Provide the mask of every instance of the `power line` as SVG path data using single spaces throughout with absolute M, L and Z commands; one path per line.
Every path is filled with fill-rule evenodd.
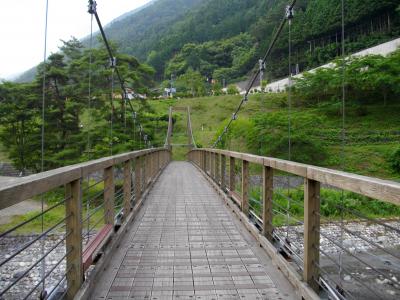
M 217 139 L 211 147 L 214 148 L 221 142 L 223 137 L 228 131 L 233 122 L 237 119 L 237 116 L 242 107 L 244 103 L 248 101 L 248 97 L 251 89 L 254 85 L 263 69 L 258 68 L 257 69 L 250 81 L 246 89 L 244 96 L 238 106 L 227 126 L 224 129 L 224 130 Z M 274 47 L 285 25 L 288 20 L 286 13 L 289 9 L 291 12 L 297 1 L 298 0 L 292 0 L 291 4 L 286 7 L 285 14 L 271 42 L 269 47 L 266 52 L 262 60 L 259 61 L 259 64 L 265 65 L 268 58 L 271 54 L 272 50 Z

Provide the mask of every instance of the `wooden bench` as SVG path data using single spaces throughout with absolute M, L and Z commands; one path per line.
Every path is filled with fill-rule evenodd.
M 94 259 L 97 255 L 104 244 L 107 242 L 113 231 L 113 225 L 109 224 L 107 224 L 93 237 L 85 247 L 83 253 L 83 271 L 85 272 L 92 264 Z

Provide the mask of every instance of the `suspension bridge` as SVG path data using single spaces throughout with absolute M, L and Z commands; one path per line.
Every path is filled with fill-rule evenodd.
M 168 126 L 164 147 L 153 148 L 139 123 L 140 134 L 148 149 L 113 155 L 103 158 L 23 177 L 4 180 L 0 186 L 0 210 L 56 190 L 57 200 L 37 214 L 0 234 L 0 241 L 20 239 L 0 253 L 0 299 L 274 299 L 398 299 L 400 295 L 400 266 L 399 243 L 400 223 L 396 220 L 375 219 L 343 204 L 348 192 L 378 203 L 400 205 L 400 183 L 279 159 L 217 149 L 247 101 L 249 92 L 264 69 L 265 64 L 285 24 L 292 22 L 295 0 L 288 6 L 284 17 L 258 70 L 250 80 L 244 96 L 229 123 L 210 148 L 197 148 L 192 127 L 190 108 L 184 107 L 177 109 L 187 114 L 187 144 L 173 144 L 172 137 L 174 130 L 173 111 L 170 107 Z M 327 200 L 323 197 L 322 189 L 342 191 L 341 201 L 334 204 L 340 213 L 338 218 L 329 221 L 321 210 Z M 95 1 L 89 1 L 89 12 L 97 21 L 111 60 L 111 66 L 117 75 L 123 94 L 126 89 L 99 19 Z M 43 229 L 39 235 L 18 237 L 18 229 L 40 222 Z M 8 266 L 24 254 L 31 257 L 13 277 L 4 276 L 13 269 Z M 47 212 L 61 210 L 62 217 L 47 229 L 43 226 Z M 172 161 L 172 151 L 177 147 L 187 147 L 187 162 Z M 123 95 L 127 105 L 133 110 L 129 97 Z M 293 190 L 302 185 L 300 198 Z M 294 215 L 293 210 L 304 212 L 302 218 Z M 289 114 L 291 76 L 289 71 Z M 343 106 L 346 93 L 343 89 Z M 346 112 L 343 108 L 343 125 Z M 349 215 L 354 222 L 345 219 Z

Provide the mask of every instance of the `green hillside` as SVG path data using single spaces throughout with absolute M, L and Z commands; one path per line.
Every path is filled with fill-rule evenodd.
M 399 174 L 394 173 L 390 167 L 389 161 L 392 153 L 398 148 L 400 140 L 400 104 L 385 106 L 369 105 L 360 110 L 358 106 L 351 105 L 348 109 L 346 121 L 346 131 L 347 139 L 344 151 L 345 155 L 346 171 L 384 178 L 400 178 Z M 295 108 L 292 112 L 292 150 L 295 160 L 331 168 L 341 169 L 342 148 L 341 143 L 341 115 L 334 103 L 319 107 L 307 108 Z M 230 140 L 226 144 L 226 148 L 231 150 L 278 157 L 287 159 L 287 144 L 281 143 L 276 151 L 274 143 L 259 139 L 257 143 L 252 140 L 253 135 L 260 123 L 268 121 L 267 132 L 258 132 L 266 137 L 280 141 L 282 137 L 280 129 L 287 130 L 287 123 L 288 113 L 286 106 L 287 94 L 259 94 L 251 96 L 235 123 Z M 240 100 L 240 96 L 221 96 L 190 99 L 153 101 L 149 104 L 159 113 L 167 111 L 169 106 L 178 107 L 190 106 L 192 111 L 191 117 L 195 140 L 198 145 L 204 147 L 210 147 L 212 143 L 216 139 L 218 131 L 222 130 Z M 176 123 L 174 130 L 173 143 L 186 143 L 186 114 L 182 112 L 174 112 Z M 306 141 L 313 140 L 312 144 L 302 143 L 295 137 L 306 136 L 310 137 Z M 183 151 L 179 148 L 175 154 L 175 158 L 184 159 Z M 304 150 L 314 150 L 312 154 L 307 154 Z

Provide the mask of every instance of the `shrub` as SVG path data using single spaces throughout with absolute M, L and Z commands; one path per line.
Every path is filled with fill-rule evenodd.
M 400 147 L 392 153 L 389 159 L 389 162 L 391 167 L 396 173 L 400 173 Z
M 238 88 L 237 89 L 236 85 L 232 84 L 228 86 L 227 89 L 227 93 L 230 95 L 234 95 L 239 93 Z

